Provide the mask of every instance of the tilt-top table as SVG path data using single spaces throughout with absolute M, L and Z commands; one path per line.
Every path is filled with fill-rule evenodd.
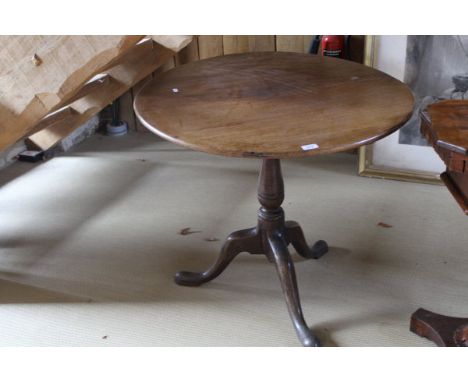
M 262 159 L 258 188 L 259 209 L 257 226 L 235 232 L 228 236 L 214 265 L 205 272 L 198 273 L 182 271 L 175 275 L 176 283 L 187 286 L 198 286 L 215 278 L 225 269 L 238 253 L 265 254 L 269 261 L 275 264 L 292 321 L 303 346 L 319 346 L 319 341 L 307 326 L 302 313 L 294 267 L 287 247 L 291 243 L 300 256 L 317 259 L 328 251 L 327 242 L 318 241 L 309 249 L 299 223 L 285 220 L 281 205 L 284 198 L 284 188 L 280 165 L 280 158 L 303 157 L 349 150 L 374 141 L 391 133 L 407 121 L 413 111 L 413 96 L 408 87 L 399 81 L 383 73 L 365 66 L 340 59 L 295 53 L 266 52 L 229 55 L 190 63 L 161 74 L 143 88 L 136 98 L 134 106 L 137 116 L 148 129 L 166 139 L 192 149 L 218 155 Z

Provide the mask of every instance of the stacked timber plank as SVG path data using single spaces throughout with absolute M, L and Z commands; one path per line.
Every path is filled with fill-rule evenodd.
M 43 150 L 51 147 L 115 99 L 123 94 L 134 85 L 171 59 L 174 55 L 191 41 L 191 36 L 97 36 L 0 36 L 0 150 L 26 137 L 29 145 Z

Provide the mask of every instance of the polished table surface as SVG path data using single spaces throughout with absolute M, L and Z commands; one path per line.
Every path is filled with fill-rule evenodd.
M 262 158 L 258 187 L 258 199 L 261 205 L 256 226 L 234 232 L 228 236 L 215 263 L 204 272 L 178 272 L 175 277 L 176 284 L 187 286 L 198 286 L 219 276 L 239 253 L 262 254 L 275 265 L 289 312 L 298 337 L 304 346 L 320 346 L 320 340 L 310 329 L 303 316 L 294 266 L 288 247 L 291 243 L 299 255 L 308 259 L 318 259 L 328 252 L 328 244 L 320 239 L 310 248 L 299 224 L 293 221 L 286 221 L 281 205 L 284 198 L 284 187 L 279 158 L 306 156 L 347 150 L 380 138 L 394 131 L 410 117 L 413 109 L 413 95 L 406 85 L 376 70 L 344 60 L 303 54 L 270 52 L 231 55 L 195 62 L 178 67 L 159 76 L 144 87 L 135 99 L 136 114 L 147 128 L 166 139 L 199 151 L 229 156 Z M 307 206 L 307 211 L 313 210 L 313 206 Z
M 296 53 L 266 52 L 230 55 L 189 63 L 159 75 L 142 89 L 135 101 L 135 110 L 142 123 L 149 129 L 166 139 L 199 151 L 228 156 L 277 158 L 306 156 L 347 150 L 376 140 L 394 131 L 408 119 L 413 110 L 413 96 L 408 87 L 397 80 L 377 70 L 352 62 L 334 58 Z

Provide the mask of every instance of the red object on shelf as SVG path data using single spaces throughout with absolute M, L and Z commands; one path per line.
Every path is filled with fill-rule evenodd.
M 322 45 L 321 54 L 324 56 L 328 56 L 340 58 L 345 58 L 345 37 L 342 35 L 324 35 L 322 38 Z

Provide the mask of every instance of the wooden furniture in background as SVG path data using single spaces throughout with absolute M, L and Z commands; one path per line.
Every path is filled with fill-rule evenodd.
M 441 174 L 441 178 L 456 200 L 466 215 L 468 215 L 468 106 L 468 101 L 454 100 L 446 100 L 430 105 L 427 110 L 421 113 L 421 132 L 432 145 L 441 158 L 445 163 L 447 167 L 446 171 Z
M 302 343 L 307 346 L 319 346 L 319 340 L 309 329 L 303 317 L 293 264 L 287 247 L 291 242 L 300 255 L 307 258 L 319 258 L 328 250 L 325 241 L 318 241 L 312 248 L 308 248 L 301 227 L 296 222 L 286 222 L 281 204 L 285 196 L 279 158 L 310 156 L 346 150 L 374 141 L 394 131 L 410 117 L 413 109 L 413 95 L 406 85 L 383 73 L 360 64 L 338 59 L 298 53 L 262 52 L 226 56 L 190 63 L 160 75 L 145 86 L 135 100 L 135 111 L 145 127 L 169 141 L 197 150 L 220 155 L 263 159 L 259 179 L 258 196 L 261 206 L 256 227 L 232 233 L 227 239 L 216 262 L 209 270 L 200 273 L 179 272 L 174 280 L 181 285 L 197 286 L 218 276 L 239 252 L 265 255 L 276 267 L 292 321 Z
M 421 132 L 432 145 L 448 168 L 441 174 L 441 178 L 466 215 L 468 214 L 468 101 L 456 100 L 446 100 L 431 105 L 421 113 Z M 468 346 L 468 318 L 458 318 L 441 315 L 419 308 L 411 317 L 410 330 L 420 336 L 428 338 L 439 346 Z

